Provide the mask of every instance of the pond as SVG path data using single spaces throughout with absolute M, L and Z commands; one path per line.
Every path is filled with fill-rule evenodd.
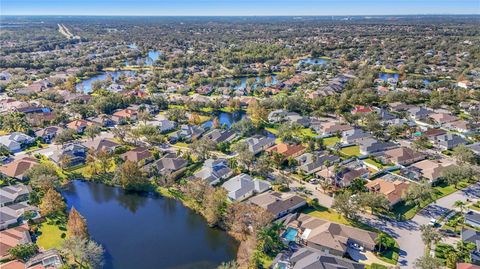
M 314 65 L 322 65 L 327 63 L 328 61 L 328 59 L 320 58 L 304 58 L 306 59 L 301 59 L 298 63 L 298 65 L 307 65 L 305 64 Z
M 243 89 L 247 87 L 247 80 L 251 78 L 252 78 L 256 79 L 252 86 L 252 88 L 259 86 L 268 87 L 266 86 L 276 85 L 278 82 L 277 76 L 274 74 L 266 76 L 263 77 L 259 76 L 254 77 L 250 77 L 244 76 L 246 77 L 230 78 L 225 81 L 236 89 Z M 267 81 L 267 77 L 269 78 Z
M 159 58 L 162 53 L 161 51 L 151 50 L 149 50 L 146 57 L 144 58 L 137 58 L 135 62 L 134 60 L 131 64 L 129 60 L 125 61 L 125 66 L 133 66 L 142 64 L 145 66 L 152 66 Z M 137 49 L 136 45 L 134 48 Z
M 87 219 L 88 229 L 94 240 L 103 245 L 106 251 L 104 269 L 116 269 L 139 268 L 145 269 L 154 268 L 214 268 L 222 262 L 235 259 L 237 247 L 237 242 L 223 231 L 209 227 L 202 217 L 182 205 L 179 201 L 153 194 L 142 194 L 126 192 L 120 188 L 112 187 L 99 183 L 80 181 L 72 181 L 63 192 L 66 201 L 69 208 L 73 206 Z
M 88 93 L 92 91 L 92 83 L 99 80 L 106 80 L 110 75 L 113 80 L 119 79 L 118 78 L 123 74 L 124 74 L 128 76 L 133 76 L 135 73 L 135 71 L 131 71 L 122 70 L 118 71 L 114 71 L 112 73 L 111 71 L 100 74 L 84 80 L 77 84 L 76 87 L 77 91 L 82 91 L 80 92 Z
M 397 73 L 380 73 L 379 76 L 380 79 L 384 81 L 388 81 L 391 78 L 395 80 L 396 81 L 398 81 L 399 78 L 399 74 Z
M 216 116 L 214 115 L 213 117 L 217 117 L 220 125 L 221 126 L 225 125 L 228 128 L 230 128 L 232 124 L 233 124 L 239 121 L 244 118 L 245 118 L 246 114 L 245 111 L 241 111 L 234 113 L 224 112 L 220 111 Z M 213 119 L 202 124 L 202 126 L 208 128 L 212 127 L 213 123 Z

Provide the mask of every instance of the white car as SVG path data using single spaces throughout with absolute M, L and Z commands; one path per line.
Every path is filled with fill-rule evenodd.
M 435 226 L 437 222 L 436 219 L 432 218 L 431 220 L 430 218 L 430 221 L 428 225 L 433 226 Z
M 363 251 L 364 249 L 364 247 L 359 245 L 360 244 L 355 243 L 351 243 L 350 246 L 352 248 L 359 251 Z

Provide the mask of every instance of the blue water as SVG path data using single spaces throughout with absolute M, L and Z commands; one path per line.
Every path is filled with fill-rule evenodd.
M 399 78 L 399 74 L 395 73 L 380 73 L 378 77 L 384 81 L 386 81 L 390 78 L 392 78 L 396 80 L 397 82 Z
M 328 60 L 327 59 L 319 58 L 304 58 L 306 59 L 302 59 L 297 63 L 300 65 L 304 64 L 317 65 L 322 65 L 328 62 Z
M 152 66 L 159 58 L 162 53 L 161 51 L 151 50 L 150 49 L 146 57 L 147 58 L 139 58 L 131 63 L 129 61 L 125 61 L 125 66 L 138 65 L 142 63 L 143 61 L 143 65 L 146 66 Z M 137 48 L 136 44 L 134 48 Z M 130 44 L 129 47 L 131 46 Z
M 235 89 L 246 88 L 247 86 L 247 80 L 251 77 L 239 77 L 241 78 L 233 79 L 228 79 L 227 82 L 231 82 L 231 84 L 237 84 L 233 86 Z M 262 86 L 267 87 L 272 85 L 276 85 L 278 82 L 276 75 L 272 74 L 273 75 L 270 75 L 272 79 L 271 82 L 268 83 L 264 81 L 263 81 L 262 85 L 261 82 L 260 84 L 262 77 L 257 76 L 255 78 L 256 81 L 255 84 L 251 86 L 254 88 L 258 86 Z
M 62 192 L 69 208 L 73 206 L 86 218 L 89 232 L 93 239 L 102 245 L 106 251 L 104 269 L 128 269 L 132 268 L 147 269 L 167 268 L 200 269 L 208 269 L 215 268 L 221 263 L 235 258 L 238 243 L 225 232 L 208 226 L 204 218 L 182 205 L 179 201 L 157 195 L 135 193 L 93 182 L 72 181 Z
M 219 112 L 217 116 L 219 121 L 220 126 L 224 126 L 224 125 L 228 128 L 230 128 L 232 124 L 236 123 L 237 122 L 244 118 L 245 118 L 246 114 L 243 110 L 234 114 L 232 113 L 223 112 Z M 212 127 L 213 123 L 213 119 L 202 124 L 202 126 L 208 128 Z
M 121 70 L 123 71 L 105 72 L 103 73 L 87 79 L 82 81 L 76 85 L 77 92 L 78 91 L 83 91 L 84 93 L 88 93 L 92 91 L 92 83 L 95 81 L 102 80 L 106 80 L 110 74 L 113 80 L 117 80 L 120 76 L 120 75 L 124 74 L 128 76 L 132 76 L 136 73 L 133 71 L 125 71 Z
M 295 241 L 297 236 L 298 232 L 296 229 L 289 227 L 288 227 L 286 231 L 282 236 L 284 238 L 288 241 Z

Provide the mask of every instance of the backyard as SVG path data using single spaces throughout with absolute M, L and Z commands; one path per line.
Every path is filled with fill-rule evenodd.
M 47 219 L 47 220 L 39 225 L 38 233 L 40 234 L 37 240 L 37 243 L 40 248 L 45 249 L 55 248 L 59 249 L 64 241 L 65 233 L 66 229 L 60 220 L 51 219 Z

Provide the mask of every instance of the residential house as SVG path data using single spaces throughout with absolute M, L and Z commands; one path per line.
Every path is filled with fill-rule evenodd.
M 267 149 L 266 150 L 267 153 L 272 154 L 276 153 L 284 157 L 284 159 L 292 158 L 296 158 L 302 154 L 306 151 L 306 147 L 300 144 L 298 145 L 292 144 L 280 143 L 278 144 L 273 146 Z
M 311 153 L 305 153 L 295 158 L 299 164 L 298 169 L 299 171 L 304 173 L 308 175 L 315 173 L 322 169 L 327 167 L 327 164 L 331 164 L 339 162 L 341 160 L 339 156 L 330 154 L 327 152 L 315 152 Z
M 211 185 L 215 185 L 219 183 L 223 180 L 229 178 L 233 174 L 233 170 L 229 167 L 226 159 L 220 159 L 209 159 L 204 162 L 202 169 L 195 173 L 194 176 L 196 178 L 207 181 Z
M 42 141 L 44 143 L 51 143 L 54 138 L 59 134 L 63 132 L 65 130 L 61 127 L 57 126 L 50 126 L 39 130 L 35 132 L 36 137 L 39 137 Z
M 400 202 L 410 186 L 410 182 L 396 178 L 393 179 L 389 177 L 384 178 L 382 177 L 369 182 L 365 186 L 369 191 L 379 193 L 383 195 L 389 201 L 390 207 Z
M 466 146 L 475 154 L 475 155 L 480 156 L 480 142 L 476 142 L 478 143 L 474 143 Z
M 39 164 L 38 160 L 34 158 L 30 157 L 22 157 L 22 158 L 15 160 L 12 162 L 2 166 L 0 166 L 0 172 L 8 177 L 15 178 L 20 180 L 24 180 L 24 174 L 32 167 Z
M 95 152 L 105 151 L 111 153 L 113 153 L 117 148 L 121 146 L 121 145 L 111 140 L 103 138 L 97 138 L 93 140 L 90 139 L 82 144 L 84 145 L 84 146 L 91 150 Z
M 92 122 L 81 119 L 77 120 L 74 120 L 67 124 L 66 127 L 70 129 L 74 130 L 78 133 L 83 133 L 86 128 L 86 127 L 94 125 Z
M 403 169 L 401 172 L 401 174 L 413 180 L 419 181 L 425 179 L 432 183 L 436 182 L 442 177 L 442 173 L 444 169 L 450 165 L 450 164 L 437 161 L 429 160 L 424 160 L 414 163 L 407 168 Z
M 242 173 L 242 174 L 236 176 L 223 183 L 222 187 L 227 190 L 229 198 L 234 201 L 242 201 L 258 193 L 262 193 L 270 189 L 271 187 L 270 183 L 261 179 L 253 178 L 251 176 Z
M 367 231 L 357 228 L 332 222 L 301 213 L 291 214 L 284 218 L 283 223 L 286 227 L 297 230 L 298 241 L 309 247 L 322 251 L 325 253 L 338 256 L 342 256 L 346 254 L 351 244 L 357 244 L 368 251 L 372 251 L 375 249 L 377 234 L 373 232 Z
M 353 129 L 353 127 L 349 125 L 345 124 L 341 124 L 336 122 L 330 121 L 326 122 L 322 122 L 314 124 L 311 125 L 311 128 L 316 132 L 324 136 L 331 135 L 335 135 L 338 133 L 342 134 L 344 132 Z
M 176 127 L 176 122 L 164 119 L 165 120 L 160 120 L 158 123 L 158 128 L 161 133 L 166 133 L 175 129 Z
M 435 113 L 428 116 L 437 124 L 441 126 L 445 125 L 444 124 L 458 120 L 458 118 L 450 114 L 446 113 Z
M 5 186 L 0 188 L 0 206 L 6 206 L 26 201 L 28 200 L 30 192 L 32 191 L 31 187 L 26 185 L 20 184 L 15 184 L 17 185 Z
M 435 138 L 438 136 L 445 135 L 446 133 L 447 132 L 441 129 L 433 128 L 428 128 L 427 130 L 421 133 L 421 136 L 423 136 L 427 138 L 427 139 L 431 141 L 435 141 Z
M 450 130 L 450 131 L 454 131 L 464 133 L 471 131 L 471 130 L 476 127 L 473 126 L 468 122 L 464 120 L 455 120 L 457 121 L 449 122 L 443 125 L 444 128 Z
M 230 142 L 235 139 L 237 135 L 234 131 L 230 130 L 214 129 L 205 134 L 203 138 L 209 139 L 215 143 L 217 144 L 219 143 Z
M 307 205 L 306 200 L 299 196 L 291 193 L 282 193 L 270 191 L 252 197 L 248 199 L 248 202 L 256 205 L 263 208 L 274 216 L 275 219 L 282 217 L 290 213 L 294 212 L 298 209 Z
M 456 269 L 480 269 L 480 265 L 476 265 L 468 263 L 457 263 L 456 265 Z
M 475 244 L 476 248 L 472 251 L 471 255 L 473 263 L 480 263 L 480 231 L 468 228 L 463 228 L 461 232 L 461 237 L 462 241 L 463 241 Z
M 136 121 L 138 116 L 138 112 L 137 110 L 126 108 L 128 109 L 124 109 L 114 112 L 111 119 L 117 123 L 124 122 L 129 120 L 134 121 Z
M 352 261 L 352 260 L 332 255 L 326 253 L 313 248 L 308 247 L 304 247 L 293 253 L 287 262 L 290 266 L 286 268 L 297 269 L 360 269 L 364 269 L 365 265 L 358 263 Z M 277 268 L 283 268 L 282 266 Z
M 409 109 L 408 108 L 407 112 L 411 119 L 415 120 L 417 121 L 422 120 L 428 117 L 432 114 L 432 111 L 424 108 L 422 107 L 413 107 Z
M 473 227 L 477 227 L 480 228 L 480 213 L 475 211 L 467 211 L 469 212 L 465 213 L 464 219 L 465 219 L 464 223 Z
M 360 145 L 360 153 L 364 155 L 372 154 L 373 153 L 385 151 L 393 148 L 397 147 L 397 144 L 392 142 L 379 141 L 379 140 L 372 138 L 365 138 L 357 141 Z
M 7 228 L 18 223 L 21 218 L 23 214 L 29 211 L 36 211 L 35 207 L 31 206 L 26 202 L 19 202 L 21 203 L 16 203 L 3 206 L 0 207 L 0 230 L 6 229 Z
M 104 127 L 111 127 L 115 125 L 115 123 L 111 118 L 111 116 L 103 114 L 98 116 L 88 118 L 88 122 L 89 121 L 99 126 Z
M 138 164 L 145 164 L 152 160 L 153 156 L 151 152 L 146 148 L 142 147 L 137 147 L 126 152 L 119 156 L 125 161 L 129 161 L 134 162 Z
M 22 150 L 25 147 L 35 142 L 35 139 L 23 133 L 19 132 L 13 132 L 13 133 L 6 135 L 0 136 L 0 145 L 2 145 L 6 147 L 9 151 L 14 152 L 18 152 Z
M 274 145 L 275 143 L 275 138 L 272 138 L 259 135 L 255 135 L 246 139 L 245 140 L 249 149 L 252 153 L 257 154 L 261 152 Z
M 188 166 L 188 161 L 180 157 L 177 157 L 174 153 L 169 153 L 162 157 L 162 158 L 147 165 L 143 168 L 147 171 L 152 175 L 156 175 L 169 176 L 174 173 L 179 171 L 184 168 Z
M 279 110 L 275 110 L 270 112 L 268 116 L 268 118 L 269 122 L 273 123 L 277 123 L 282 122 L 284 121 L 286 116 L 288 112 L 284 110 L 280 109 Z
M 398 147 L 400 148 L 395 148 L 384 152 L 382 158 L 382 160 L 383 158 L 385 163 L 394 163 L 395 165 L 399 165 L 406 166 L 415 162 L 417 162 L 426 158 L 426 155 L 422 153 L 416 151 L 410 148 L 404 147 Z
M 52 154 L 46 154 L 50 159 L 58 165 L 62 167 L 67 167 L 85 164 L 87 152 L 88 148 L 78 143 L 68 143 L 70 144 L 63 145 L 60 150 L 55 150 L 50 153 Z
M 371 107 L 365 106 L 355 106 L 355 108 L 350 112 L 353 114 L 360 114 L 358 115 L 370 113 L 374 111 Z
M 29 232 L 29 228 L 27 224 L 22 225 L 1 231 L 0 232 L 0 259 L 2 260 L 10 257 L 9 253 L 8 251 L 12 248 L 18 245 L 27 244 L 32 242 L 31 237 Z
M 62 267 L 63 263 L 62 258 L 59 252 L 55 249 L 50 249 L 39 253 L 28 259 L 28 260 L 25 264 L 26 268 L 36 268 L 34 269 L 41 268 L 53 268 L 57 269 L 61 267 Z
M 469 142 L 462 137 L 456 134 L 446 134 L 444 135 L 436 136 L 434 142 L 437 146 L 443 150 L 449 150 L 454 148 L 460 145 L 464 145 L 468 143 Z
M 169 138 L 173 141 L 179 141 L 177 140 L 187 141 L 194 140 L 200 138 L 205 131 L 205 130 L 206 129 L 201 126 L 191 125 L 182 125 L 179 131 L 176 132 Z
M 366 179 L 370 173 L 368 169 L 359 161 L 353 161 L 339 167 L 337 170 L 332 167 L 328 167 L 316 173 L 316 177 L 330 182 L 334 185 L 341 188 L 347 187 L 357 178 L 361 178 Z
M 371 134 L 366 132 L 359 128 L 352 128 L 354 129 L 347 130 L 342 133 L 342 136 L 341 141 L 348 144 L 356 143 L 360 140 L 368 138 L 372 138 L 372 136 Z

